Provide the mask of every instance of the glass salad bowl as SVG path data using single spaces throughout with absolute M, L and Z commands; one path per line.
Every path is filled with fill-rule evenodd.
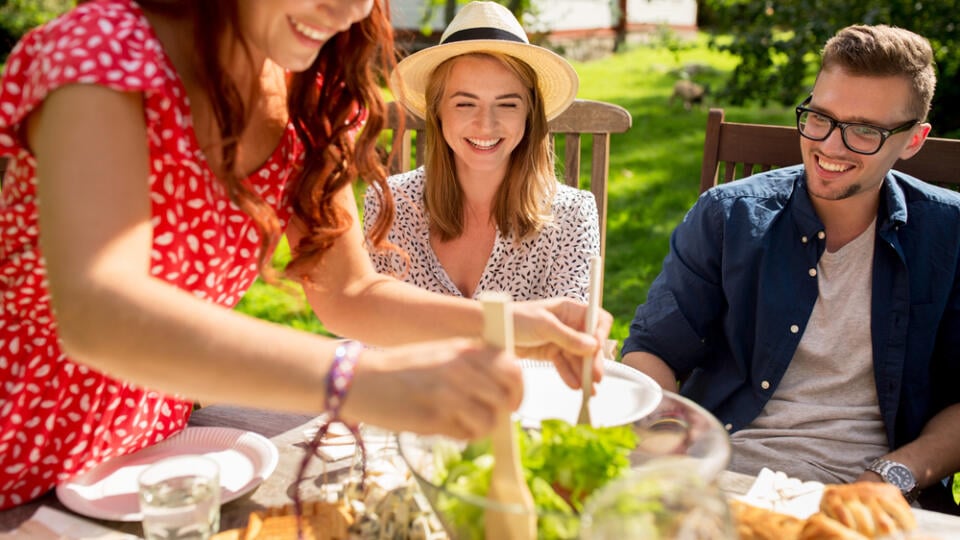
M 537 537 L 545 539 L 636 537 L 628 531 L 643 531 L 644 538 L 683 538 L 679 531 L 700 531 L 693 538 L 730 538 L 733 534 L 725 502 L 713 482 L 729 462 L 730 448 L 727 432 L 713 416 L 692 401 L 669 391 L 649 390 L 648 377 L 622 364 L 607 362 L 604 381 L 612 376 L 636 380 L 636 385 L 657 394 L 651 407 L 646 399 L 627 399 L 630 408 L 650 407 L 640 416 L 628 410 L 607 411 L 590 406 L 595 428 L 569 425 L 568 410 L 573 410 L 574 419 L 580 403 L 580 391 L 570 391 L 570 396 L 551 395 L 561 400 L 574 399 L 575 405 L 555 400 L 537 405 L 527 402 L 527 396 L 537 394 L 541 400 L 551 391 L 530 393 L 529 373 L 539 374 L 540 363 L 524 362 L 525 398 L 515 419 L 525 475 L 536 505 Z M 484 539 L 484 516 L 486 512 L 527 513 L 522 507 L 490 500 L 485 497 L 493 461 L 488 441 L 461 441 L 444 437 L 398 434 L 399 452 L 452 540 Z M 559 411 L 560 420 L 548 417 L 544 411 Z M 595 399 L 600 403 L 605 390 L 599 387 Z M 617 391 L 631 393 L 637 390 L 626 386 Z M 685 515 L 697 523 L 684 524 Z M 627 419 L 618 425 L 616 418 Z

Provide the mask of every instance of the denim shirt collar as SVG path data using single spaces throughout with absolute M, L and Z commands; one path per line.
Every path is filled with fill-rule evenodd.
M 896 227 L 906 224 L 908 217 L 906 197 L 902 188 L 895 179 L 892 172 L 888 172 L 884 180 L 881 190 L 881 201 L 880 212 L 886 212 L 882 224 L 881 230 L 885 231 L 892 227 Z
M 892 172 L 888 172 L 881 187 L 880 202 L 877 219 L 878 223 L 878 232 L 884 236 L 907 222 L 907 204 L 903 189 L 894 178 Z M 793 216 L 800 235 L 810 238 L 815 238 L 824 229 L 824 225 L 816 213 L 806 187 L 806 173 L 797 176 L 794 185 L 795 196 L 794 201 Z
M 796 176 L 793 189 L 795 193 L 793 211 L 794 223 L 795 223 L 801 238 L 817 238 L 818 234 L 822 236 L 825 227 L 819 217 L 816 213 L 806 187 L 806 173 Z

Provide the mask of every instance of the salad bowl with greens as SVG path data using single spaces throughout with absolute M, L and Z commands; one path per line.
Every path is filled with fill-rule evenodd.
M 596 427 L 570 424 L 564 419 L 544 419 L 534 428 L 527 419 L 515 422 L 525 479 L 534 498 L 538 539 L 612 538 L 602 531 L 643 528 L 645 538 L 675 538 L 678 530 L 717 531 L 717 536 L 703 535 L 694 538 L 726 538 L 729 532 L 725 505 L 711 484 L 730 459 L 728 433 L 713 416 L 691 401 L 671 392 L 664 392 L 653 412 L 623 425 Z M 488 440 L 462 441 L 437 436 L 424 437 L 402 432 L 398 437 L 400 453 L 452 540 L 485 539 L 484 514 L 487 510 L 522 513 L 526 510 L 486 499 L 493 462 Z M 713 501 L 710 511 L 705 511 L 696 500 Z M 688 514 L 703 524 L 683 524 Z M 680 503 L 678 493 L 693 497 Z

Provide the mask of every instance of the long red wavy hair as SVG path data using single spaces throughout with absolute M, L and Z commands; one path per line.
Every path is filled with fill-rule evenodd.
M 389 0 L 376 0 L 369 16 L 328 40 L 309 69 L 290 75 L 287 105 L 289 116 L 305 148 L 304 167 L 288 187 L 288 196 L 295 214 L 305 225 L 306 233 L 297 246 L 292 246 L 294 256 L 286 270 L 286 275 L 299 280 L 305 278 L 308 265 L 322 256 L 351 225 L 350 216 L 335 203 L 334 197 L 343 187 L 359 178 L 379 186 L 383 210 L 371 230 L 370 240 L 374 246 L 383 246 L 395 212 L 392 197 L 385 181 L 387 173 L 376 147 L 377 138 L 385 123 L 386 110 L 380 87 L 389 79 L 384 75 L 395 66 L 394 35 L 389 19 Z M 138 0 L 144 8 L 193 18 L 199 77 L 210 99 L 221 136 L 221 157 L 226 174 L 222 180 L 232 201 L 252 218 L 260 235 L 259 272 L 269 283 L 277 280 L 268 260 L 283 232 L 277 215 L 267 203 L 249 188 L 235 172 L 240 137 L 249 120 L 242 96 L 257 89 L 241 89 L 221 63 L 220 46 L 239 24 L 236 0 Z

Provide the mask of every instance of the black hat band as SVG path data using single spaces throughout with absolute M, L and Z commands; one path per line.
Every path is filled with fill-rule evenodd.
M 457 31 L 448 36 L 441 44 L 461 41 L 478 40 L 500 40 L 527 43 L 513 33 L 498 28 L 488 27 L 478 27 Z

